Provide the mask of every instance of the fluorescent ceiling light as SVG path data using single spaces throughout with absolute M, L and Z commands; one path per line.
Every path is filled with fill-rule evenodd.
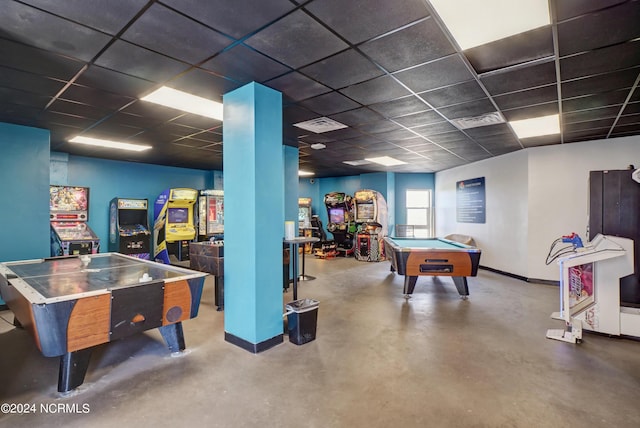
M 331 131 L 339 129 L 347 128 L 347 125 L 345 125 L 329 118 L 325 117 L 318 118 L 294 124 L 297 127 L 309 131 L 316 133 L 322 133 Z
M 559 115 L 553 115 L 509 122 L 516 134 L 520 138 L 526 138 L 533 137 L 556 134 L 560 134 Z
M 124 150 L 137 151 L 142 151 L 147 150 L 152 148 L 152 146 L 131 144 L 115 141 L 93 138 L 81 136 L 77 136 L 68 141 L 75 143 L 97 146 Z
M 223 104 L 218 102 L 214 101 L 171 88 L 164 86 L 140 99 L 142 100 L 162 105 L 168 107 L 203 116 L 223 121 Z
M 322 143 L 313 143 L 315 144 L 311 144 L 310 147 L 315 150 L 320 150 L 326 148 L 326 145 Z
M 343 163 L 354 166 L 358 166 L 365 165 L 371 163 L 369 160 L 361 159 L 363 160 L 344 161 L 343 162 Z
M 406 162 L 398 160 L 394 158 L 387 156 L 381 156 L 383 157 L 365 158 L 365 160 L 376 163 L 386 166 L 392 166 L 406 164 Z
M 550 24 L 548 0 L 458 0 L 430 0 L 430 2 L 463 51 L 471 48 Z
M 298 173 L 299 176 L 309 176 L 316 175 L 314 174 L 316 173 L 307 171 L 299 170 Z

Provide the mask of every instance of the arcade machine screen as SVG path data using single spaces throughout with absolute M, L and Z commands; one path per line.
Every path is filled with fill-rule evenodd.
M 189 212 L 188 208 L 168 208 L 168 223 L 172 224 L 179 223 L 190 223 L 188 218 Z
M 344 223 L 345 221 L 345 216 L 344 209 L 340 208 L 331 208 L 329 211 L 329 222 L 332 223 Z
M 375 221 L 375 212 L 373 203 L 365 204 L 360 203 L 356 205 L 357 209 L 357 214 L 356 218 L 358 222 Z

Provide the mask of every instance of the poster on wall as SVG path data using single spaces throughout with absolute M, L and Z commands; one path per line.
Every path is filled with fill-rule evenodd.
M 486 219 L 486 215 L 485 180 L 484 176 L 472 179 L 456 182 L 456 218 L 458 223 L 485 223 Z

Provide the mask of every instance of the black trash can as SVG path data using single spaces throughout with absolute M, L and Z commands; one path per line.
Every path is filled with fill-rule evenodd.
M 316 339 L 317 317 L 319 302 L 313 299 L 301 299 L 286 304 L 289 341 L 297 345 L 301 345 Z

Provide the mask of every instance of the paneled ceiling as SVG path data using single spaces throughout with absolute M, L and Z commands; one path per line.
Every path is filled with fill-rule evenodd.
M 139 98 L 164 85 L 222 102 L 222 95 L 253 80 L 283 92 L 284 144 L 299 147 L 301 169 L 311 171 L 318 177 L 352 175 L 373 171 L 434 172 L 531 147 L 601 139 L 640 134 L 640 1 L 590 0 L 550 0 L 551 25 L 462 51 L 428 0 L 63 0 L 2 0 L 0 19 L 0 121 L 49 129 L 51 133 L 51 150 L 84 156 L 211 170 L 222 169 L 222 122 L 143 102 Z M 454 120 L 494 113 L 508 121 L 560 113 L 561 134 L 519 139 L 507 122 L 461 130 Z M 76 134 L 153 145 L 147 152 L 120 152 L 71 144 L 67 141 Z M 326 116 L 348 127 L 323 133 L 308 132 L 292 124 Z M 407 164 L 391 167 L 371 165 L 351 166 L 342 162 L 389 155 Z M 311 148 L 316 142 L 327 146 L 319 151 Z

